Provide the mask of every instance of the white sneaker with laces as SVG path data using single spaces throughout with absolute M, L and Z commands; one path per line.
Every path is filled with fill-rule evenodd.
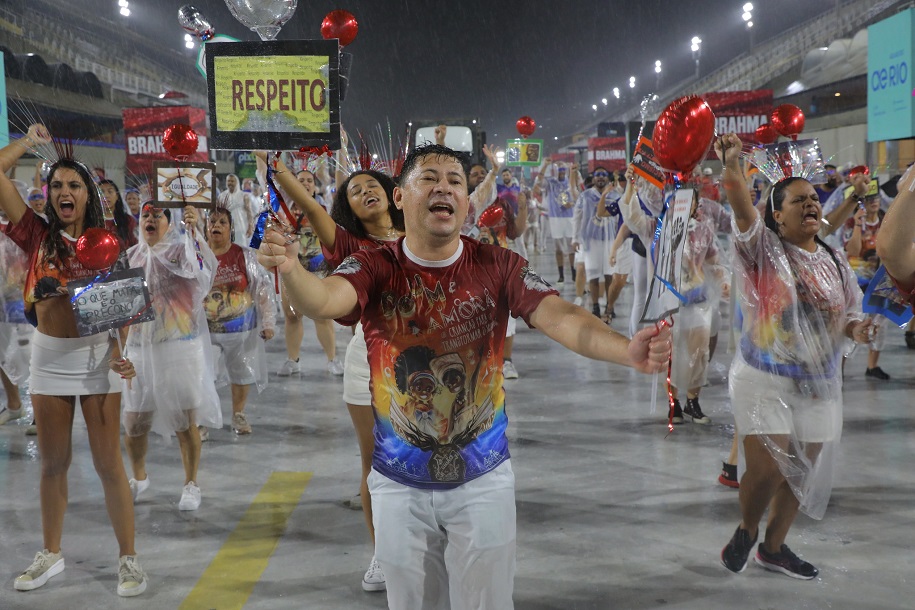
M 380 566 L 374 556 L 369 567 L 365 573 L 363 578 L 362 585 L 363 590 L 369 592 L 380 592 L 386 590 L 386 583 L 384 575 Z
M 148 476 L 143 480 L 137 480 L 133 478 L 129 479 L 129 484 L 133 499 L 135 504 L 138 500 L 139 496 L 150 486 L 150 482 Z
M 195 482 L 192 481 L 184 486 L 178 506 L 180 511 L 194 511 L 199 508 L 201 501 L 201 493 L 199 488 Z
M 127 555 L 119 557 L 118 583 L 117 592 L 120 597 L 130 597 L 140 595 L 146 590 L 147 584 L 147 578 L 136 557 Z
M 504 379 L 518 379 L 519 375 L 516 369 L 513 364 L 511 360 L 505 360 L 503 363 L 503 368 L 502 370 Z
M 282 365 L 277 374 L 282 377 L 300 373 L 300 365 L 298 360 L 291 360 L 287 359 L 283 365 Z
M 337 358 L 335 358 L 327 363 L 327 371 L 336 376 L 341 376 L 345 373 L 342 365 Z
M 207 442 L 209 439 L 209 429 L 205 426 L 198 426 L 198 431 L 201 442 Z
M 15 579 L 14 586 L 15 590 L 24 591 L 33 590 L 42 586 L 52 577 L 64 571 L 65 563 L 61 553 L 52 553 L 46 549 L 37 553 L 33 562 L 28 569 Z
M 3 425 L 13 420 L 18 419 L 22 416 L 22 409 L 14 410 L 4 407 L 0 412 L 0 425 Z

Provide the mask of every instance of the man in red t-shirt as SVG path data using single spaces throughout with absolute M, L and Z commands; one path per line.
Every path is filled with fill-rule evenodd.
M 404 211 L 406 237 L 376 250 L 362 250 L 345 259 L 330 277 L 321 279 L 307 272 L 296 259 L 296 245 L 272 230 L 266 234 L 258 258 L 265 267 L 278 269 L 293 307 L 313 318 L 334 318 L 349 324 L 362 321 L 368 349 L 376 439 L 370 483 L 376 529 L 376 558 L 385 573 L 390 608 L 447 607 L 452 599 L 457 607 L 511 608 L 515 558 L 515 523 L 514 481 L 505 433 L 507 423 L 501 361 L 508 315 L 516 315 L 554 340 L 587 357 L 619 363 L 650 374 L 665 367 L 670 353 L 670 331 L 652 328 L 641 331 L 631 341 L 606 326 L 587 311 L 562 299 L 518 254 L 459 235 L 468 210 L 468 157 L 438 144 L 415 148 L 406 159 L 393 202 Z

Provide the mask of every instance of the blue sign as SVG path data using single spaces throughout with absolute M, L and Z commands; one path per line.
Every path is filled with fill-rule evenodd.
M 868 103 L 868 142 L 908 138 L 915 136 L 915 86 L 913 82 L 913 36 L 915 32 L 915 9 L 910 8 L 889 18 L 868 27 Z
M 4 147 L 9 144 L 9 135 L 8 108 L 6 90 L 6 83 L 4 59 L 3 53 L 0 53 L 0 148 Z

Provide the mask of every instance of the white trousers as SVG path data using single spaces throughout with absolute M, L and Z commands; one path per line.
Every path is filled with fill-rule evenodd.
M 373 469 L 368 478 L 373 510 L 373 521 L 376 533 L 375 556 L 385 575 L 389 608 L 393 610 L 511 610 L 516 551 L 516 519 L 513 472 L 509 459 L 490 472 L 453 490 L 435 491 L 412 488 L 391 480 Z

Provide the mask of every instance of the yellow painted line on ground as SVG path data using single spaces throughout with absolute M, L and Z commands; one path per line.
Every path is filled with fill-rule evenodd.
M 214 609 L 223 610 L 242 609 L 266 567 L 285 529 L 289 517 L 297 505 L 312 475 L 310 472 L 273 472 L 270 477 L 189 594 L 181 604 L 180 610 Z

